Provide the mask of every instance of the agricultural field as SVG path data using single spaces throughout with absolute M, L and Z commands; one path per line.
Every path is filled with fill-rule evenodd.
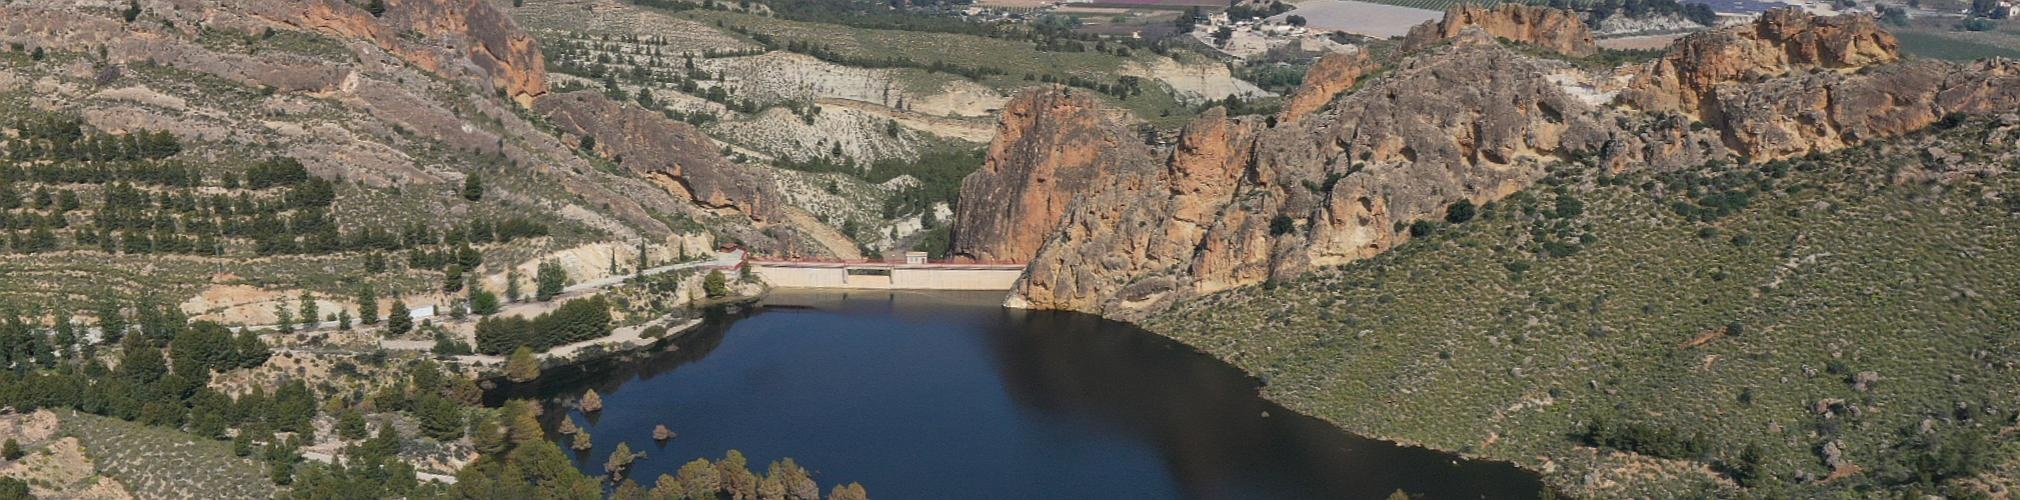
M 1896 34 L 1905 52 L 1922 57 L 1955 61 L 1971 61 L 1995 57 L 2020 58 L 2020 49 L 1984 43 L 1963 37 L 1956 37 L 1938 33 L 1909 31 Z
M 1958 19 L 1953 18 L 1925 18 L 1914 20 L 1908 27 L 1894 27 L 1893 31 L 1900 41 L 1903 51 L 1916 56 L 1956 61 L 1967 61 L 1995 57 L 2020 58 L 2020 22 L 2008 20 L 1996 24 L 1996 29 L 1984 31 L 1968 31 L 1957 28 Z
M 1441 13 L 1450 7 L 1461 4 L 1473 4 L 1487 6 L 1499 5 L 1500 0 L 1367 0 L 1374 3 L 1434 11 Z
M 64 431 L 81 439 L 86 455 L 96 462 L 101 473 L 116 479 L 138 498 L 270 498 L 278 492 L 263 465 L 254 460 L 232 455 L 230 442 L 199 439 L 193 435 L 172 429 L 64 410 L 60 412 Z
M 1575 496 L 1674 497 L 1712 491 L 1733 493 L 1736 480 L 1760 496 L 1816 497 L 1827 491 L 1879 487 L 1936 492 L 1973 477 L 2010 487 L 2020 468 L 2020 443 L 2012 439 L 2020 346 L 2009 333 L 2020 327 L 2020 289 L 2006 277 L 2020 271 L 2020 206 L 2013 196 L 2020 179 L 1941 172 L 1954 165 L 2013 161 L 1984 146 L 1985 127 L 1966 125 L 1942 133 L 1938 145 L 1964 161 L 1931 160 L 1919 146 L 1857 149 L 1820 158 L 1751 166 L 1711 165 L 1682 174 L 1635 173 L 1616 177 L 1584 167 L 1560 165 L 1542 185 L 1482 208 L 1476 219 L 1404 229 L 1424 236 L 1382 256 L 1284 282 L 1209 295 L 1147 322 L 1149 327 L 1231 361 L 1262 379 L 1271 398 L 1355 432 L 1524 464 Z
M 1294 15 L 1304 17 L 1312 28 L 1337 31 L 1379 38 L 1386 38 L 1404 35 L 1412 26 L 1442 18 L 1442 7 L 1432 8 L 1385 1 L 1371 2 L 1352 0 L 1308 0 L 1296 4 L 1297 8 L 1283 15 Z
M 1228 2 L 1216 0 L 1096 0 L 1085 5 L 1108 7 L 1147 8 L 1180 10 L 1196 7 L 1210 9 L 1227 7 Z

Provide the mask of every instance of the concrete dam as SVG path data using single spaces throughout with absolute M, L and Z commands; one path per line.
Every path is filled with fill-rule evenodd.
M 904 261 L 823 261 L 750 259 L 748 269 L 773 287 L 793 288 L 943 290 L 976 290 L 980 291 L 1009 290 L 1025 269 L 1023 263 L 981 263 L 929 262 L 923 253 L 914 252 L 907 255 Z

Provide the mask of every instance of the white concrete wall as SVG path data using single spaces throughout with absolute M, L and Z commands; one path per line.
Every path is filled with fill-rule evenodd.
M 752 266 L 752 271 L 772 286 L 786 288 L 900 289 L 935 290 L 1009 290 L 1022 272 L 1022 268 L 926 268 L 892 267 L 889 275 L 858 274 L 850 275 L 844 267 L 782 266 L 757 264 Z
M 1009 290 L 1022 273 L 1022 269 L 927 269 L 899 268 L 892 270 L 891 279 L 893 288 L 912 289 L 963 290 Z
M 752 270 L 768 284 L 775 287 L 794 288 L 841 288 L 847 281 L 846 271 L 842 268 L 752 266 Z

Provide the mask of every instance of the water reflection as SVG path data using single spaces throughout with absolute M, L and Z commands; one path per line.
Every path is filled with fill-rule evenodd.
M 596 436 L 597 448 L 578 455 L 578 467 L 600 473 L 600 460 L 620 441 L 655 455 L 633 472 L 645 482 L 696 457 L 718 457 L 729 447 L 744 450 L 755 467 L 785 455 L 819 471 L 821 482 L 862 481 L 879 498 L 1380 498 L 1398 489 L 1431 498 L 1527 498 L 1539 491 L 1535 478 L 1504 464 L 1457 461 L 1448 455 L 1357 438 L 1258 398 L 1254 382 L 1235 369 L 1165 338 L 1087 315 L 1002 309 L 995 294 L 859 293 L 775 294 L 760 308 L 711 312 L 707 325 L 656 352 L 550 371 L 535 383 L 503 386 L 486 395 L 492 402 L 529 397 L 555 402 L 547 424 L 570 418 Z M 595 416 L 566 411 L 563 404 L 591 387 L 602 395 L 607 409 Z M 671 444 L 652 441 L 648 431 L 663 422 L 681 435 Z

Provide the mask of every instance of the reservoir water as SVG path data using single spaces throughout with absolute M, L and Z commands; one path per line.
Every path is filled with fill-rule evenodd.
M 595 449 L 574 455 L 578 468 L 592 475 L 602 474 L 602 461 L 620 441 L 649 455 L 628 474 L 644 485 L 697 457 L 721 458 L 726 450 L 739 449 L 760 475 L 768 462 L 788 456 L 813 472 L 824 491 L 836 483 L 858 482 L 879 499 L 1064 498 L 1382 498 L 1399 489 L 1420 498 L 1534 498 L 1541 491 L 1537 478 L 1508 464 L 1464 460 L 1448 454 L 1360 438 L 1259 398 L 1255 381 L 1229 365 L 1161 336 L 1089 315 L 1002 309 L 1001 294 L 882 292 L 776 292 L 757 305 L 710 312 L 707 323 L 659 350 L 550 370 L 533 383 L 502 386 L 486 394 L 493 404 L 506 398 L 538 398 L 548 403 L 547 426 L 567 417 L 593 434 Z M 564 405 L 592 387 L 603 397 L 605 409 L 589 416 Z M 650 433 L 662 423 L 679 437 L 657 444 Z

